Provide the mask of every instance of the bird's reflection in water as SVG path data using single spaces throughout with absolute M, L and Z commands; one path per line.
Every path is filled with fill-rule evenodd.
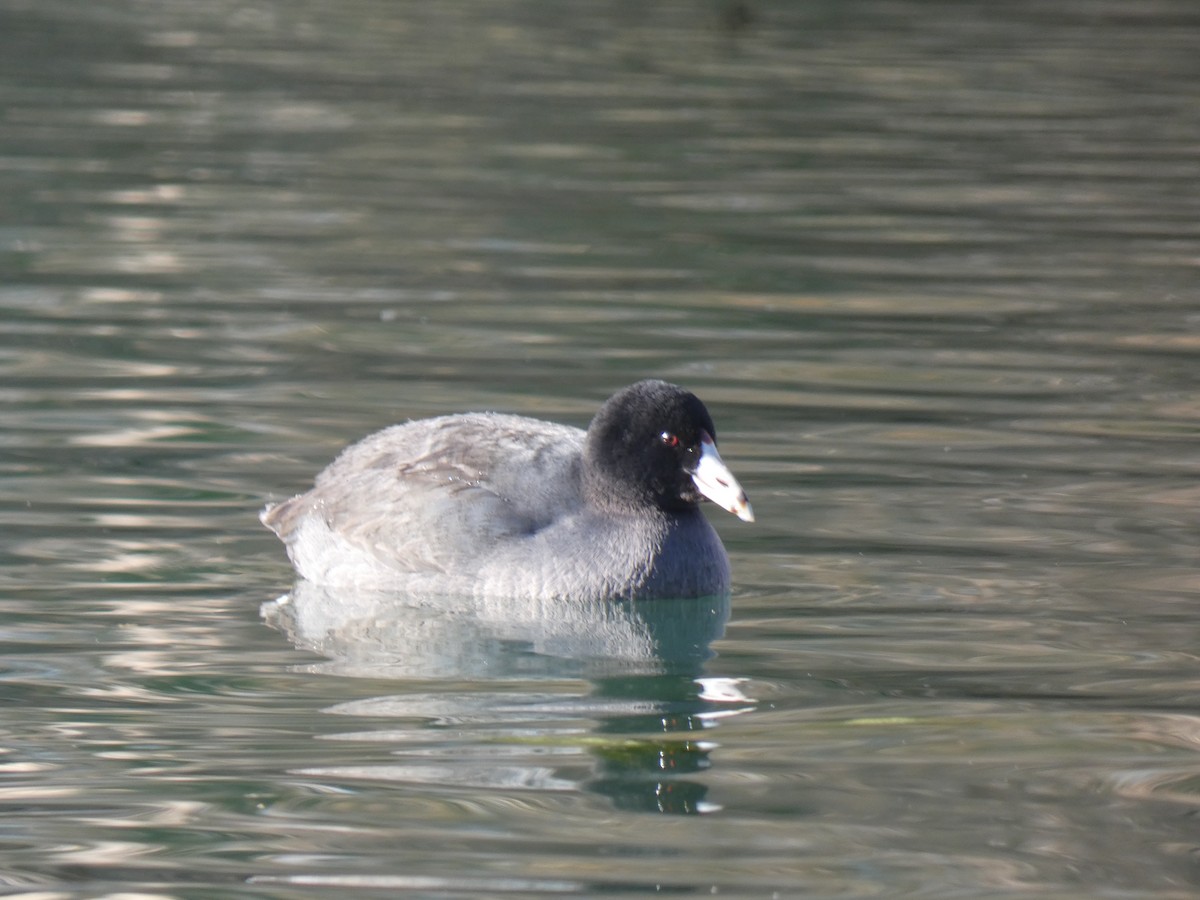
M 606 797 L 620 809 L 687 814 L 712 810 L 703 781 L 694 777 L 708 768 L 713 741 L 706 733 L 721 718 L 753 707 L 733 679 L 705 677 L 704 666 L 713 655 L 711 643 L 722 635 L 730 610 L 729 596 L 699 599 L 588 603 L 400 596 L 384 592 L 329 590 L 300 581 L 290 594 L 263 606 L 264 617 L 301 647 L 326 657 L 305 669 L 328 674 L 396 681 L 394 694 L 339 704 L 328 712 L 385 721 L 391 727 L 336 736 L 340 740 L 392 743 L 397 765 L 325 766 L 305 770 L 307 774 L 498 790 L 586 790 Z

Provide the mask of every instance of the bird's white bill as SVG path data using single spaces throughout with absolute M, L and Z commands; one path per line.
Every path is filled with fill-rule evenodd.
M 692 476 L 693 481 L 700 492 L 711 501 L 747 522 L 754 522 L 753 511 L 742 488 L 722 460 L 714 443 L 706 435 L 701 442 L 701 453 L 699 462 Z

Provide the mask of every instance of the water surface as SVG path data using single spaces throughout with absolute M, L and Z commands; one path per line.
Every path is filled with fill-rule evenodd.
M 104 0 L 83 5 L 0 5 L 0 392 L 5 408 L 0 440 L 0 883 L 7 895 L 43 898 L 585 895 L 1193 897 L 1200 883 L 1200 684 L 1197 568 L 1200 200 L 1200 15 L 1185 1 L 980 4 L 861 0 L 837 4 L 523 2 L 186 4 Z M 262 503 L 300 490 L 344 443 L 395 420 L 489 408 L 583 425 L 611 391 L 646 375 L 676 380 L 706 399 L 759 522 L 712 514 L 735 563 L 730 602 L 552 610 L 512 606 L 467 611 L 296 593 L 282 548 L 255 520 Z

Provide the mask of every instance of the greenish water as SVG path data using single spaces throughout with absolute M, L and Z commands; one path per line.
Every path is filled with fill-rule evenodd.
M 629 895 L 1187 898 L 1200 887 L 1199 358 L 1200 15 L 1190 3 L 751 3 L 505 2 L 191 3 L 102 0 L 84 5 L 0 2 L 0 894 L 32 898 Z M 735 564 L 732 602 L 586 610 L 402 608 L 359 597 L 295 594 L 283 550 L 255 518 L 262 503 L 300 490 L 343 444 L 396 420 L 470 409 L 500 409 L 582 425 L 611 390 L 647 375 L 678 380 L 705 398 L 721 431 L 722 452 L 754 501 L 756 525 L 713 514 Z

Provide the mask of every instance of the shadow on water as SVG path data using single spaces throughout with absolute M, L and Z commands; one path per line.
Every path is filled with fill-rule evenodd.
M 712 741 L 704 736 L 721 718 L 754 708 L 734 679 L 704 676 L 713 641 L 722 637 L 730 610 L 730 597 L 601 603 L 404 596 L 389 592 L 332 590 L 301 581 L 286 595 L 263 605 L 264 620 L 287 634 L 296 646 L 327 658 L 306 668 L 310 672 L 388 681 L 395 693 L 337 704 L 326 712 L 370 720 L 377 728 L 332 736 L 335 740 L 385 743 L 398 763 L 308 768 L 304 774 L 330 778 L 371 779 L 446 790 L 497 787 L 522 790 L 584 790 L 607 798 L 617 809 L 690 815 L 712 811 L 705 784 L 691 776 L 708 769 Z M 482 752 L 464 756 L 461 741 L 470 734 Z

